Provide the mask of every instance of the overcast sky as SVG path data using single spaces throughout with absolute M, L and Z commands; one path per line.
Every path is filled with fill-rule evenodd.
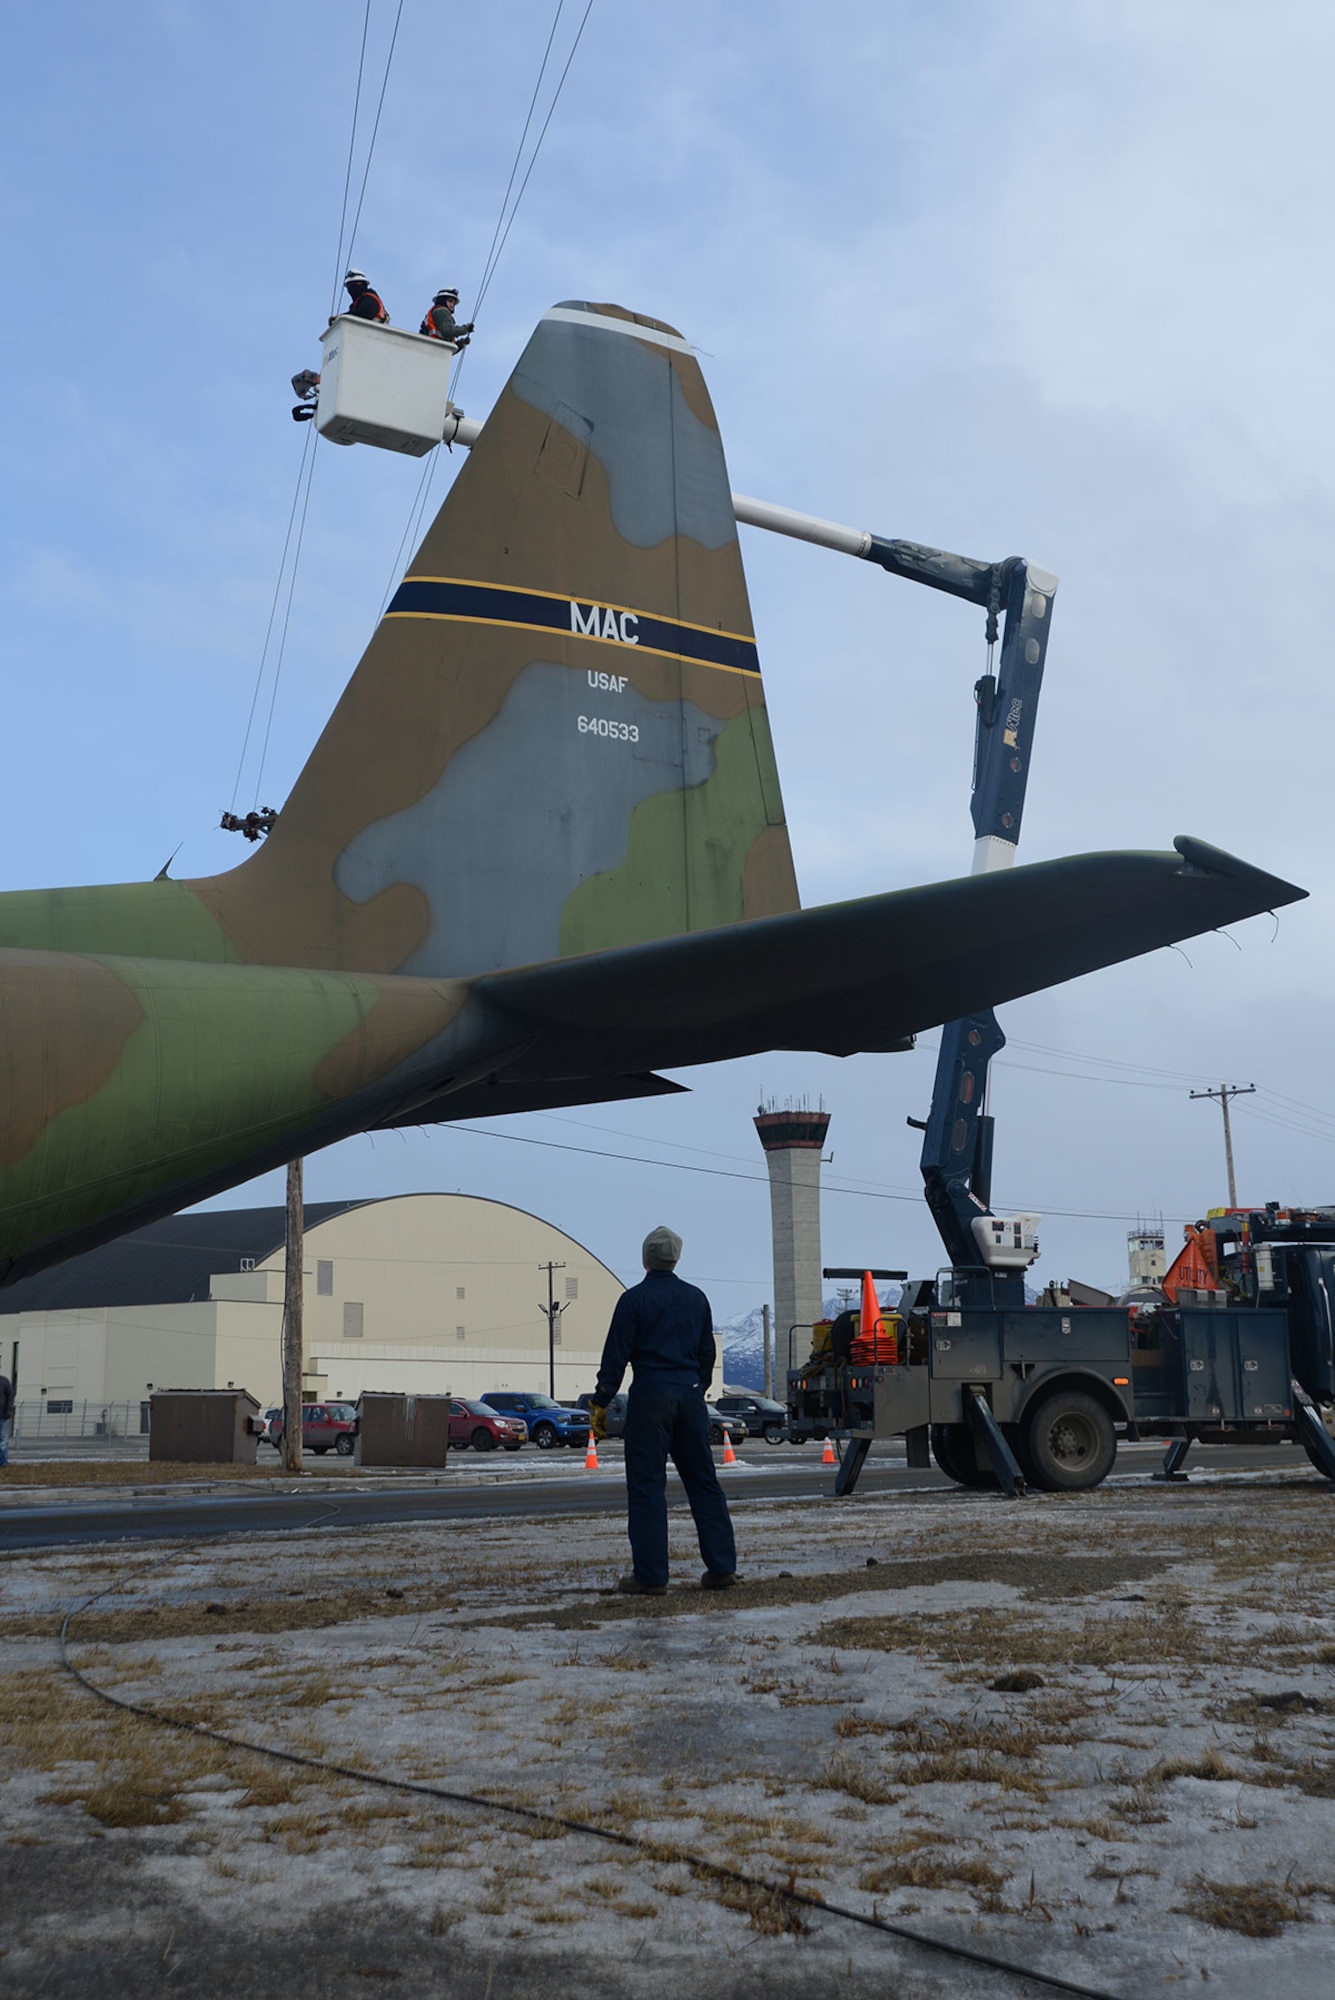
M 1023 552 L 1061 575 L 1021 858 L 1204 837 L 1311 889 L 1312 901 L 1004 1008 L 1010 1047 L 994 1072 L 998 1205 L 1044 1212 L 1038 1276 L 1121 1282 L 1129 1222 L 1162 1212 L 1169 1232 L 1226 1198 L 1219 1112 L 1188 1089 L 1255 1081 L 1235 1120 L 1241 1198 L 1335 1199 L 1335 1092 L 1329 1074 L 1332 570 L 1331 257 L 1335 12 L 1300 0 L 964 4 L 596 1 L 485 304 L 459 396 L 484 415 L 542 310 L 564 296 L 614 300 L 677 324 L 701 350 L 738 490 L 987 559 Z M 304 436 L 288 419 L 290 374 L 314 362 L 332 294 L 363 0 L 57 4 L 7 11 L 3 53 L 3 566 L 7 622 L 0 887 L 107 881 L 214 872 L 241 858 L 216 821 L 232 796 Z M 762 1095 L 822 1097 L 831 1113 L 825 1259 L 934 1268 L 943 1256 L 922 1204 L 909 1114 L 927 1111 L 935 1037 L 912 1056 L 839 1060 L 785 1054 L 681 1074 L 691 1097 L 348 1142 L 307 1163 L 312 1199 L 455 1187 L 545 1214 L 630 1279 L 643 1230 L 662 1219 L 686 1237 L 685 1264 L 727 1318 L 769 1295 L 768 1195 L 751 1117 Z M 967 871 L 973 682 L 985 665 L 981 613 L 843 558 L 742 531 L 803 902 L 831 901 Z M 447 280 L 474 301 L 553 16 L 554 0 L 497 0 L 473 9 L 406 0 L 355 247 L 401 325 Z M 415 461 L 321 448 L 261 792 L 279 806 L 372 630 L 419 487 Z M 378 93 L 396 0 L 372 0 L 367 88 Z M 553 46 L 563 64 L 585 1 L 567 0 Z M 227 1199 L 280 1199 L 276 1175 Z

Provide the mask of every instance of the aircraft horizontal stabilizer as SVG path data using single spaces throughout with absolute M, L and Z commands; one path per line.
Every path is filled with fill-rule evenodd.
M 524 1070 L 549 1075 L 557 1058 L 574 1075 L 586 1059 L 589 1073 L 685 1066 L 779 1047 L 841 1054 L 902 1048 L 909 1036 L 975 1009 L 997 1004 L 1303 898 L 1307 892 L 1192 838 L 1182 837 L 1175 853 L 1129 852 L 1082 855 L 867 898 L 485 977 L 475 984 L 476 993 L 541 1031 L 523 1061 Z

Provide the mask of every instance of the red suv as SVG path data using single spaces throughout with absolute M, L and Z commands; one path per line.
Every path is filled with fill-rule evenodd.
M 340 1456 L 352 1456 L 355 1443 L 356 1409 L 352 1404 L 337 1402 L 302 1405 L 302 1449 L 322 1456 L 332 1449 Z M 266 1440 L 281 1450 L 284 1427 L 283 1412 L 279 1409 L 268 1413 L 265 1435 Z
M 470 1399 L 454 1398 L 451 1403 L 449 1430 L 449 1445 L 451 1449 L 471 1447 L 480 1452 L 489 1451 L 499 1446 L 510 1451 L 520 1450 L 528 1435 L 527 1425 L 520 1419 L 504 1415 L 484 1402 Z

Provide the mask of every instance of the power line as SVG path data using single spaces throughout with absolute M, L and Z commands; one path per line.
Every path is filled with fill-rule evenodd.
M 507 220 L 506 210 L 524 149 L 565 1 L 559 0 L 498 215 L 471 317 L 476 320 L 502 253 L 592 9 L 593 0 L 587 0 L 586 8 Z M 381 618 L 402 573 L 405 556 L 417 539 L 440 459 L 439 446 L 428 455 L 381 604 Z M 451 401 L 457 392 L 468 349 L 457 356 L 449 389 Z
M 564 5 L 566 0 L 558 0 L 547 42 L 500 207 L 491 243 L 484 264 L 483 276 L 479 288 L 479 299 L 489 277 L 510 196 L 518 170 Z
M 351 127 L 340 217 L 338 241 L 331 298 L 331 316 L 337 311 L 341 286 L 340 268 L 343 263 L 343 245 L 354 155 L 372 0 L 366 0 Z
M 611 1151 L 537 1139 L 518 1133 L 503 1133 L 471 1124 L 458 1123 L 451 1126 L 452 1131 L 553 1150 L 583 1154 L 588 1156 L 682 1172 L 751 1182 L 768 1187 L 767 1176 Z M 825 1182 L 822 1187 L 823 1195 L 840 1195 L 884 1201 L 904 1202 L 919 1208 L 924 1203 L 921 1192 L 897 1192 L 867 1184 L 859 1185 Z M 1131 1212 L 1073 1210 L 1035 1201 L 1016 1201 L 1016 1209 L 1034 1209 L 1052 1217 L 1136 1223 L 1141 1217 Z
M 368 149 L 357 206 L 348 240 L 348 258 L 351 263 L 361 213 L 370 172 L 379 126 L 396 46 L 403 8 L 404 0 L 398 0 L 398 4 Z
M 256 782 L 254 803 L 258 808 L 285 651 L 292 606 L 299 566 L 310 496 L 318 453 L 313 442 L 289 580 L 288 591 L 275 666 L 274 678 Z
M 524 176 L 489 271 L 485 274 L 475 309 L 475 314 L 480 309 L 498 264 L 539 154 L 591 12 L 595 0 L 587 0 L 586 7 Z
M 289 514 L 278 574 L 276 578 L 267 624 L 231 800 L 231 811 L 235 809 L 266 663 L 287 562 L 287 557 L 302 490 L 302 485 L 314 440 L 313 426 L 307 426 Z

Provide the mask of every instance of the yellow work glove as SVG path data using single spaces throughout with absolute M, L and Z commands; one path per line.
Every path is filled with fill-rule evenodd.
M 606 1406 L 594 1404 L 589 1407 L 589 1413 L 591 1433 L 595 1441 L 604 1441 L 607 1437 L 607 1411 Z

